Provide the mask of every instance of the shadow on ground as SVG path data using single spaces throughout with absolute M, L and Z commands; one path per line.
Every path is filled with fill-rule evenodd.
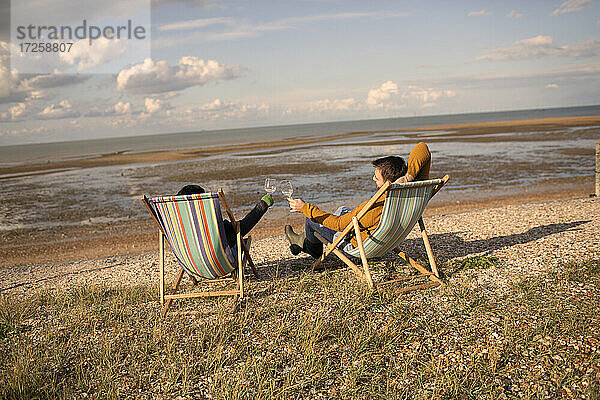
M 499 236 L 486 239 L 467 241 L 460 236 L 460 232 L 454 232 L 429 235 L 430 242 L 437 260 L 444 263 L 452 259 L 481 253 L 488 254 L 496 250 L 535 241 L 547 236 L 571 230 L 577 230 L 580 225 L 591 222 L 591 220 L 585 220 L 566 223 L 558 223 L 534 227 L 523 233 Z M 291 257 L 262 263 L 258 265 L 262 272 L 260 280 L 271 280 L 275 278 L 285 278 L 299 274 L 311 268 L 313 260 L 310 256 L 297 258 Z M 415 259 L 427 259 L 425 249 L 421 238 L 404 240 L 399 248 Z M 327 258 L 324 266 L 329 269 L 342 268 L 346 266 L 336 257 L 331 255 Z M 395 254 L 391 253 L 378 260 L 382 261 L 400 260 Z M 360 263 L 359 258 L 354 258 L 355 263 Z

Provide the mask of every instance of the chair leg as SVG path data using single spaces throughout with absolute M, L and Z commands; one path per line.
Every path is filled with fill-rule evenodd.
M 356 217 L 353 217 L 352 222 L 354 226 L 357 242 L 364 271 L 364 276 L 369 287 L 372 289 L 374 287 L 367 259 L 362 240 L 360 233 L 360 229 Z
M 238 228 L 237 237 L 238 267 L 238 284 L 240 295 L 240 299 L 243 299 L 244 295 L 243 286 L 243 278 L 244 274 L 243 270 L 242 253 L 242 243 L 241 234 L 239 231 L 239 225 Z
M 437 267 L 431 246 L 429 241 L 424 223 L 422 217 L 421 217 L 418 222 L 419 222 L 419 226 L 421 231 L 423 240 L 426 250 L 431 267 L 432 272 L 438 277 L 439 277 L 439 275 Z
M 242 239 L 242 245 L 244 253 L 245 260 L 247 260 L 248 266 L 249 264 L 251 268 L 255 277 L 257 278 L 259 277 L 258 272 L 252 259 L 250 255 L 249 250 L 246 246 Z
M 398 254 L 399 257 L 423 274 L 428 275 L 430 280 L 438 283 L 444 286 L 444 283 L 440 279 L 440 278 L 435 275 L 430 274 L 430 271 L 429 271 L 413 259 L 409 257 L 403 252 L 398 249 L 399 248 L 394 248 L 393 251 Z
M 424 283 L 417 285 L 406 287 L 396 290 L 396 294 L 401 294 L 408 293 L 414 291 L 426 289 L 440 286 L 441 284 L 437 282 L 426 282 L 428 283 Z
M 349 258 L 336 248 L 330 249 L 331 253 L 332 252 L 336 255 L 347 265 L 353 270 L 358 277 L 366 281 L 365 275 L 364 274 L 357 265 L 352 262 Z M 330 243 L 322 236 L 318 232 L 314 232 L 315 236 L 322 242 L 323 242 L 324 246 L 328 246 Z M 320 259 L 316 260 L 313 266 L 313 270 L 320 265 L 320 263 L 323 259 L 323 255 Z
M 178 289 L 184 273 L 184 271 L 182 267 L 173 286 L 173 294 L 175 294 L 176 293 Z M 172 299 L 167 299 L 163 309 L 163 316 L 165 316 L 170 306 Z
M 159 297 L 160 305 L 163 306 L 165 301 L 164 296 L 164 282 L 165 284 L 164 275 L 164 236 L 161 230 L 158 231 L 159 237 L 158 235 L 159 255 Z

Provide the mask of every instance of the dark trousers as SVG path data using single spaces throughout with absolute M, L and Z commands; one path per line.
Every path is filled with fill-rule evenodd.
M 259 221 L 266 212 L 268 208 L 267 204 L 261 200 L 242 220 L 238 221 L 240 225 L 240 233 L 243 238 Z M 230 247 L 234 247 L 237 243 L 236 233 L 235 229 L 233 225 L 230 221 L 225 219 L 224 222 L 224 228 L 228 243 Z
M 314 234 L 315 232 L 319 233 L 322 237 L 331 242 L 335 239 L 335 235 L 340 232 L 335 231 L 309 219 L 310 218 L 305 218 L 305 229 L 306 239 L 314 245 L 321 245 L 322 247 L 322 243 Z M 338 208 L 334 214 L 337 215 L 343 215 L 353 210 L 343 206 Z M 342 250 L 349 242 L 343 239 L 338 246 Z

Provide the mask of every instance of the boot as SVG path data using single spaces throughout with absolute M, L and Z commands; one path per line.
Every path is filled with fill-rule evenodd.
M 298 255 L 303 249 L 304 242 L 306 237 L 305 232 L 299 233 L 300 234 L 295 233 L 290 225 L 285 225 L 285 234 L 287 238 L 290 243 L 290 250 L 293 255 Z
M 323 244 L 321 243 L 313 243 L 307 240 L 304 240 L 303 246 L 302 250 L 316 259 L 320 258 L 323 253 Z

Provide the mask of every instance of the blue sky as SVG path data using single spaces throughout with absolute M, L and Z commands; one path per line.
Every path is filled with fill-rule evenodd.
M 10 49 L 7 40 L 0 41 L 0 145 L 265 125 L 581 105 L 600 104 L 600 6 L 593 0 L 543 1 L 371 1 L 313 0 L 291 1 L 227 1 L 155 0 L 152 5 L 152 58 L 130 62 L 111 74 L 93 74 L 81 66 L 113 62 L 123 51 L 115 42 L 93 56 L 81 54 L 68 66 L 51 74 L 27 75 L 9 67 L 7 53 Z M 129 11 L 116 1 L 105 8 L 126 15 Z M 46 4 L 41 0 L 27 0 L 37 3 L 37 9 Z M 66 6 L 74 0 L 60 0 Z

